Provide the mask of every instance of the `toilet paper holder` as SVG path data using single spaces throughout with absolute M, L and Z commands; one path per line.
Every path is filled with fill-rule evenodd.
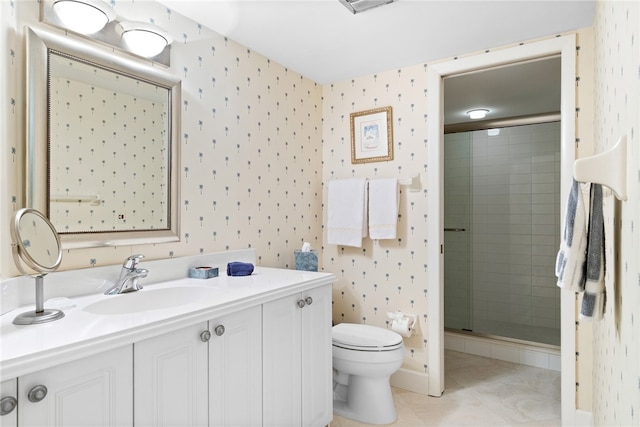
M 410 337 L 413 333 L 417 320 L 417 315 L 413 314 L 406 314 L 399 311 L 393 312 L 387 312 L 387 317 L 392 320 L 391 325 L 391 329 L 396 332 L 406 337 Z

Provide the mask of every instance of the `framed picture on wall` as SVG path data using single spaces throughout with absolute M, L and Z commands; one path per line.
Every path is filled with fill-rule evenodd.
M 351 160 L 353 164 L 394 160 L 393 159 L 392 107 L 388 106 L 350 114 L 351 144 Z

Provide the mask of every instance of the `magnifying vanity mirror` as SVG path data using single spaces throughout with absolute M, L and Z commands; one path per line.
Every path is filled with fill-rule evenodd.
M 18 268 L 22 273 L 35 277 L 36 289 L 36 304 L 35 311 L 22 313 L 15 318 L 13 323 L 19 325 L 39 324 L 56 320 L 65 316 L 61 310 L 43 309 L 43 295 L 44 277 L 47 273 L 55 271 L 61 263 L 62 255 L 60 240 L 55 228 L 43 214 L 33 209 L 25 208 L 16 212 L 11 229 L 12 242 L 14 258 Z M 28 269 L 34 270 L 29 273 Z
M 86 38 L 48 27 L 35 26 L 27 29 L 27 118 L 27 206 L 42 211 L 58 231 L 63 249 L 89 247 L 160 243 L 179 240 L 178 155 L 181 80 L 156 65 Z

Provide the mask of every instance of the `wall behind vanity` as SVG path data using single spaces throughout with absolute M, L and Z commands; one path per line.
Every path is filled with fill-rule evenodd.
M 223 251 L 251 247 L 257 250 L 259 264 L 275 267 L 293 267 L 293 250 L 308 240 L 315 249 L 322 245 L 322 88 L 312 81 L 154 2 L 137 2 L 127 0 L 114 3 L 115 12 L 128 19 L 154 23 L 168 31 L 175 39 L 171 49 L 171 72 L 182 79 L 181 165 L 180 170 L 181 241 L 177 243 L 103 248 L 65 251 L 61 270 L 119 263 L 131 253 L 144 253 L 148 260 Z M 25 116 L 25 67 L 24 26 L 36 24 L 39 19 L 39 2 L 30 0 L 17 2 L 0 2 L 2 24 L 0 85 L 3 89 L 2 137 L 0 143 L 3 154 L 0 175 L 2 203 L 0 209 L 0 279 L 18 275 L 10 254 L 9 224 L 14 211 L 24 206 Z M 7 108 L 3 99 L 11 100 Z

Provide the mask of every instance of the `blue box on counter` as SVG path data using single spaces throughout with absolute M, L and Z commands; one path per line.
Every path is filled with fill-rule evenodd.
M 188 277 L 191 278 L 202 279 L 206 279 L 213 278 L 218 276 L 218 267 L 191 267 L 189 271 Z
M 294 250 L 294 266 L 295 270 L 310 271 L 318 271 L 318 260 L 317 251 L 313 250 L 305 252 L 298 250 Z

